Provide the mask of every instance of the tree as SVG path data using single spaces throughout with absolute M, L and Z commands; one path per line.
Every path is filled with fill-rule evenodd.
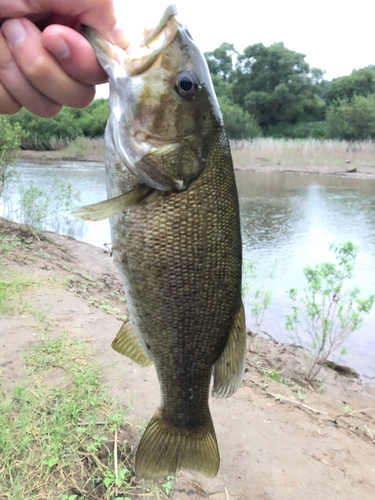
M 233 71 L 234 59 L 237 58 L 238 53 L 235 49 L 233 44 L 226 43 L 222 43 L 218 48 L 211 52 L 207 52 L 204 54 L 206 58 L 209 68 L 211 75 L 219 75 L 224 81 L 228 80 Z
M 22 144 L 23 149 L 47 150 L 56 149 L 53 145 L 56 140 L 61 139 L 65 142 L 75 139 L 77 136 L 82 135 L 82 130 L 77 120 L 74 116 L 71 108 L 64 107 L 59 114 L 52 118 L 41 118 L 32 114 L 24 108 L 17 113 L 6 119 L 12 124 L 19 123 L 23 129 L 28 131 L 28 135 L 23 137 Z
M 325 104 L 318 96 L 320 83 L 323 76 L 323 71 L 316 68 L 311 69 L 303 54 L 287 49 L 282 42 L 266 47 L 261 43 L 249 46 L 238 57 L 236 68 L 231 77 L 233 84 L 231 89 L 233 101 L 255 116 L 262 127 L 266 127 L 280 123 L 295 123 L 299 121 L 312 121 L 324 119 Z
M 327 127 L 327 133 L 329 137 L 352 141 L 358 140 L 375 139 L 375 96 L 370 96 L 366 97 L 362 96 L 355 96 L 350 100 L 346 100 L 336 101 L 336 105 L 332 105 L 328 110 L 326 119 Z
M 78 118 L 79 124 L 82 129 L 84 136 L 92 138 L 102 136 L 104 133 L 106 125 L 109 115 L 109 106 L 108 99 L 101 98 L 99 99 L 95 99 L 87 108 L 79 110 L 79 116 Z
M 375 71 L 370 65 L 369 67 L 365 67 L 358 70 L 354 70 L 350 75 L 341 77 L 333 80 L 326 94 L 326 102 L 327 106 L 334 104 L 337 105 L 343 100 L 349 100 L 356 96 L 362 96 L 366 97 L 375 93 Z

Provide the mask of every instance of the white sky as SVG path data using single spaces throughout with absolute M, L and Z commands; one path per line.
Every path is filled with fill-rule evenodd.
M 347 75 L 353 70 L 371 64 L 375 64 L 375 2 L 368 0 L 358 0 L 350 2 L 343 0 L 315 0 L 311 1 L 295 0 L 258 0 L 253 2 L 244 0 L 220 0 L 216 2 L 208 0 L 176 0 L 179 21 L 187 25 L 195 41 L 203 52 L 213 50 L 223 42 L 233 43 L 239 52 L 249 45 L 260 42 L 267 46 L 275 42 L 283 41 L 287 48 L 305 54 L 307 62 L 313 67 L 317 67 L 326 71 L 325 78 L 329 80 L 335 77 Z M 167 5 L 172 2 L 157 0 L 138 0 L 137 4 L 128 0 L 115 0 L 118 19 L 132 27 L 138 25 L 152 25 L 154 19 L 158 20 Z M 108 97 L 108 86 L 101 86 L 97 92 L 97 97 Z

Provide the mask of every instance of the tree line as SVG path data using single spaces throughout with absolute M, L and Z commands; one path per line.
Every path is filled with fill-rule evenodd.
M 214 50 L 205 54 L 224 119 L 228 136 L 232 139 L 244 139 L 262 136 L 293 138 L 334 138 L 354 141 L 355 140 L 375 139 L 375 66 L 371 65 L 352 72 L 348 75 L 330 81 L 324 80 L 324 72 L 318 68 L 311 68 L 304 55 L 287 48 L 280 42 L 267 47 L 260 43 L 248 46 L 243 53 L 237 52 L 232 44 L 224 43 Z M 18 123 L 27 134 L 22 137 L 22 149 L 56 149 L 79 136 L 94 138 L 103 135 L 108 115 L 108 99 L 96 99 L 85 109 L 64 108 L 56 117 L 49 119 L 36 117 L 24 109 L 6 119 L 12 124 Z

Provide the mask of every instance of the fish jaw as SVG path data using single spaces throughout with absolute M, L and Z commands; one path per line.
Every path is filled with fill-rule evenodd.
M 178 22 L 174 16 L 175 10 L 168 14 L 163 28 L 157 28 L 151 38 L 149 47 L 141 47 L 137 53 L 128 55 L 120 48 L 112 45 L 104 40 L 91 29 L 86 29 L 86 35 L 93 47 L 102 66 L 108 74 L 110 83 L 110 113 L 108 128 L 111 139 L 121 163 L 121 168 L 129 172 L 137 181 L 155 189 L 166 192 L 185 190 L 201 173 L 205 167 L 207 155 L 207 147 L 212 129 L 221 129 L 224 141 L 226 141 L 222 118 L 204 56 L 195 44 L 186 28 Z M 194 73 L 199 83 L 197 95 L 191 100 L 184 100 L 176 91 L 176 77 L 185 70 Z

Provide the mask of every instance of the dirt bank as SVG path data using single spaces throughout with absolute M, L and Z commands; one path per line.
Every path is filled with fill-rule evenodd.
M 209 499 L 214 500 L 283 500 L 320 499 L 351 500 L 375 498 L 375 389 L 363 384 L 359 378 L 339 375 L 336 371 L 324 368 L 321 373 L 322 380 L 313 388 L 303 382 L 304 355 L 302 349 L 266 338 L 248 335 L 247 369 L 243 386 L 228 400 L 211 399 L 210 403 L 221 453 L 221 466 L 217 478 L 209 479 L 183 472 L 175 478 L 172 498 L 179 500 Z M 56 337 L 66 328 L 73 336 L 93 339 L 96 346 L 95 357 L 102 365 L 103 382 L 110 387 L 113 395 L 130 407 L 128 417 L 131 422 L 143 425 L 149 420 L 158 404 L 160 395 L 154 368 L 144 369 L 113 351 L 110 345 L 121 324 L 121 318 L 127 311 L 123 298 L 122 286 L 108 250 L 81 243 L 71 238 L 45 233 L 46 238 L 37 238 L 21 232 L 18 225 L 0 219 L 0 242 L 6 240 L 0 251 L 0 279 L 7 279 L 12 275 L 35 275 L 43 284 L 26 291 L 29 302 L 47 314 L 50 322 L 48 328 L 35 331 L 32 326 L 35 319 L 25 313 L 8 312 L 1 318 L 0 337 L 0 377 L 2 389 L 11 391 L 27 375 L 21 353 L 29 352 L 43 337 Z
M 316 175 L 333 176 L 346 177 L 360 179 L 375 179 L 375 168 L 368 166 L 349 166 L 344 164 L 340 166 L 336 165 L 335 166 L 327 165 L 291 165 L 285 164 L 281 165 L 263 164 L 250 164 L 248 165 L 235 165 L 235 170 L 241 170 L 259 172 L 268 172 L 287 173 L 307 175 Z

